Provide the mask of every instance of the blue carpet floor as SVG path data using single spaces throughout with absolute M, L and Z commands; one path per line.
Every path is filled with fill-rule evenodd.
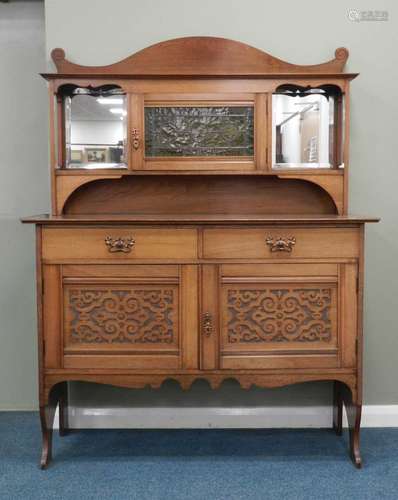
M 0 416 L 0 499 L 69 499 L 208 500 L 294 499 L 339 500 L 398 499 L 398 429 L 362 429 L 363 470 L 357 471 L 347 457 L 347 432 L 341 439 L 328 430 L 109 430 L 103 431 L 91 430 L 74 432 L 64 438 L 54 435 L 54 460 L 48 470 L 42 471 L 38 468 L 40 437 L 38 413 L 25 412 L 2 412 Z

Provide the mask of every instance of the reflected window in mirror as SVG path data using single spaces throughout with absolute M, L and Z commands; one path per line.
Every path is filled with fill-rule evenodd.
M 118 86 L 107 85 L 96 88 L 83 88 L 72 85 L 65 85 L 61 90 L 64 119 L 64 139 L 65 145 L 63 158 L 60 163 L 67 168 L 101 169 L 118 168 L 127 168 L 126 149 L 127 135 L 127 101 L 126 96 Z
M 343 160 L 344 116 L 343 95 L 339 87 L 332 85 L 324 85 L 319 88 L 299 87 L 291 85 L 281 85 L 272 96 L 272 114 L 273 124 L 272 128 L 273 138 L 273 168 L 331 168 L 336 169 L 344 167 Z

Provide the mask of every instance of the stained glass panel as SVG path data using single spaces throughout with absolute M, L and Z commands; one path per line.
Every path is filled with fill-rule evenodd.
M 189 106 L 171 107 L 145 107 L 145 153 L 147 157 L 180 157 L 217 156 L 253 156 L 254 148 L 254 115 L 252 106 L 219 106 L 193 107 Z

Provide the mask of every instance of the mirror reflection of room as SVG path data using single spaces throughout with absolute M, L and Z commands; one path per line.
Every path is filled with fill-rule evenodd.
M 342 100 L 334 87 L 330 90 L 318 89 L 283 88 L 273 96 L 273 168 L 342 168 Z
M 126 97 L 119 88 L 105 88 L 96 89 L 74 88 L 64 97 L 65 131 L 66 154 L 65 163 L 68 168 L 87 168 L 91 169 L 106 168 L 121 168 L 126 167 L 127 108 L 126 103 Z

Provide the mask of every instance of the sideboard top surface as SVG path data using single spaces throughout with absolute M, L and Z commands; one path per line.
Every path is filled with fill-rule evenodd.
M 101 215 L 97 214 L 89 215 L 70 215 L 54 216 L 45 214 L 21 218 L 23 223 L 32 223 L 40 225 L 77 224 L 113 224 L 117 223 L 130 224 L 148 224 L 152 223 L 161 224 L 237 224 L 241 223 L 248 224 L 315 224 L 320 225 L 325 224 L 329 225 L 360 224 L 374 222 L 378 222 L 379 218 L 374 217 L 350 215 L 321 215 L 317 216 L 299 215 L 284 215 L 235 214 L 123 214 Z

